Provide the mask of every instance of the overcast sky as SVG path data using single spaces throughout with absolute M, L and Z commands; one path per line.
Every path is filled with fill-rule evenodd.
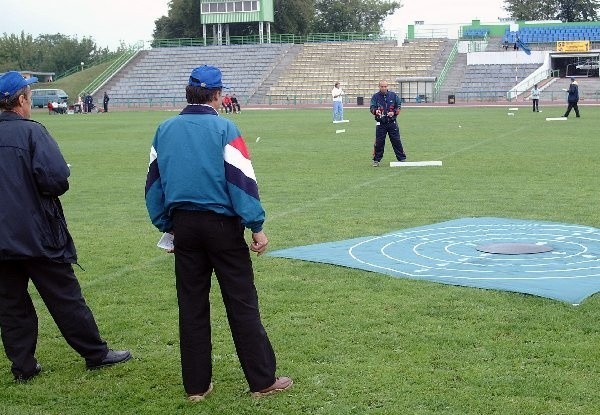
M 122 40 L 127 46 L 141 40 L 148 41 L 152 39 L 155 20 L 168 13 L 168 0 L 131 1 L 127 0 L 101 0 L 97 1 L 83 0 L 76 1 L 70 0 L 47 1 L 43 0 L 1 0 L 0 33 L 19 34 L 23 31 L 35 37 L 41 34 L 54 34 L 59 33 L 80 39 L 84 37 L 91 37 L 99 47 L 107 47 L 112 50 L 116 49 Z M 507 13 L 503 10 L 504 0 L 403 0 L 404 7 L 386 20 L 385 30 L 406 30 L 406 25 L 411 24 L 416 20 L 422 20 L 426 24 L 449 23 L 469 23 L 473 18 L 488 22 L 497 21 L 498 17 L 505 17 Z

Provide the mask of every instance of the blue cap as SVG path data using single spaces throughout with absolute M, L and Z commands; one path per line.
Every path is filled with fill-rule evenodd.
M 188 84 L 189 86 L 200 87 L 209 89 L 220 88 L 224 87 L 222 82 L 221 73 L 220 69 L 213 66 L 203 65 L 195 68 L 192 72 L 190 76 Z
M 9 71 L 0 77 L 0 98 L 7 98 L 11 96 L 24 87 L 33 83 L 39 82 L 37 77 L 31 77 L 27 79 L 22 76 L 19 72 L 15 71 Z

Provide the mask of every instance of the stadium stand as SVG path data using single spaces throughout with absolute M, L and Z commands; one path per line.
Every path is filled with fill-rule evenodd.
M 179 104 L 185 101 L 185 88 L 190 72 L 194 67 L 204 64 L 219 66 L 223 73 L 223 81 L 229 87 L 228 92 L 234 93 L 245 103 L 255 94 L 262 81 L 271 73 L 293 45 L 289 44 L 255 44 L 250 45 L 156 48 L 143 52 L 129 65 L 124 68 L 108 83 L 99 90 L 98 95 L 106 91 L 111 99 L 111 105 L 123 106 Z
M 419 39 L 399 47 L 393 41 L 306 43 L 295 61 L 289 66 L 287 73 L 268 91 L 269 103 L 310 102 L 329 102 L 329 95 L 335 81 L 340 81 L 346 93 L 346 99 L 351 100 L 355 97 L 369 97 L 376 91 L 379 80 L 384 79 L 392 81 L 398 77 L 421 76 L 430 76 L 433 64 L 440 53 L 441 46 L 445 44 L 445 39 Z
M 400 46 L 396 40 L 373 40 L 307 39 L 304 44 L 283 43 L 200 46 L 157 47 L 142 51 L 96 91 L 96 103 L 105 90 L 111 98 L 111 106 L 181 106 L 185 101 L 184 88 L 191 69 L 202 64 L 216 65 L 222 69 L 224 81 L 230 88 L 228 92 L 235 93 L 244 105 L 289 105 L 330 103 L 330 89 L 336 81 L 341 82 L 347 103 L 362 102 L 376 91 L 378 80 L 386 79 L 393 85 L 398 78 L 421 78 L 434 79 L 435 85 L 431 96 L 426 96 L 424 102 L 445 102 L 446 97 L 458 100 L 512 100 L 529 90 L 532 82 L 552 84 L 551 76 L 598 77 L 598 57 L 595 52 L 600 41 L 600 24 L 596 22 L 585 24 L 525 24 L 517 31 L 510 31 L 510 25 L 480 27 L 478 22 L 475 26 L 461 29 L 458 40 L 444 37 L 417 37 L 408 39 Z M 564 40 L 590 40 L 590 53 L 568 59 L 554 58 L 549 67 L 542 55 L 556 50 L 556 43 Z M 502 46 L 505 41 L 512 45 L 518 37 L 535 52 L 530 60 L 516 53 L 508 55 Z M 597 88 L 591 84 L 590 92 L 597 101 L 600 97 Z M 487 56 L 481 59 L 479 53 Z
M 528 76 L 540 66 L 537 64 L 524 64 L 519 66 L 512 64 L 491 64 L 489 65 L 467 65 L 465 75 L 457 93 L 458 98 L 466 98 L 473 97 L 477 95 L 487 99 L 506 98 L 506 92 Z

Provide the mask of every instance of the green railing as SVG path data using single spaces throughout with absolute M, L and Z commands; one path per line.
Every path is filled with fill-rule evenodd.
M 349 32 L 343 32 L 341 33 L 314 33 L 305 35 L 283 34 L 271 34 L 270 43 L 291 43 L 298 44 L 319 42 L 369 41 L 397 40 L 389 35 L 376 32 L 365 32 L 361 33 Z M 209 46 L 217 44 L 217 38 L 211 37 L 205 38 L 189 38 L 167 39 L 156 39 L 151 42 L 151 46 L 156 48 L 161 47 L 201 46 Z M 248 36 L 231 36 L 228 43 L 234 45 L 251 44 L 260 44 L 260 38 L 257 34 Z M 266 36 L 263 36 L 263 42 L 266 42 Z M 224 37 L 221 42 L 227 42 Z
M 137 54 L 139 50 L 143 49 L 143 42 L 139 42 L 138 44 L 132 46 L 120 56 L 104 71 L 81 91 L 78 95 L 83 96 L 87 94 L 93 94 L 119 70 Z
M 85 64 L 85 66 L 89 67 L 101 64 L 111 60 L 115 59 L 116 53 L 112 53 L 93 60 Z M 65 77 L 82 70 L 82 65 L 77 65 L 55 76 L 54 79 L 55 81 Z
M 445 79 L 449 71 L 452 67 L 458 52 L 458 40 L 454 45 L 444 66 L 434 86 L 433 91 L 434 102 L 439 102 L 439 96 L 441 88 L 445 81 Z

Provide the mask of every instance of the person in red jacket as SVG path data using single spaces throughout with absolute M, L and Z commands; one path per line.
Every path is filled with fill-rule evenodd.
M 227 113 L 231 113 L 233 109 L 232 106 L 232 101 L 228 94 L 224 94 L 226 95 L 222 98 L 222 106 L 226 114 Z

